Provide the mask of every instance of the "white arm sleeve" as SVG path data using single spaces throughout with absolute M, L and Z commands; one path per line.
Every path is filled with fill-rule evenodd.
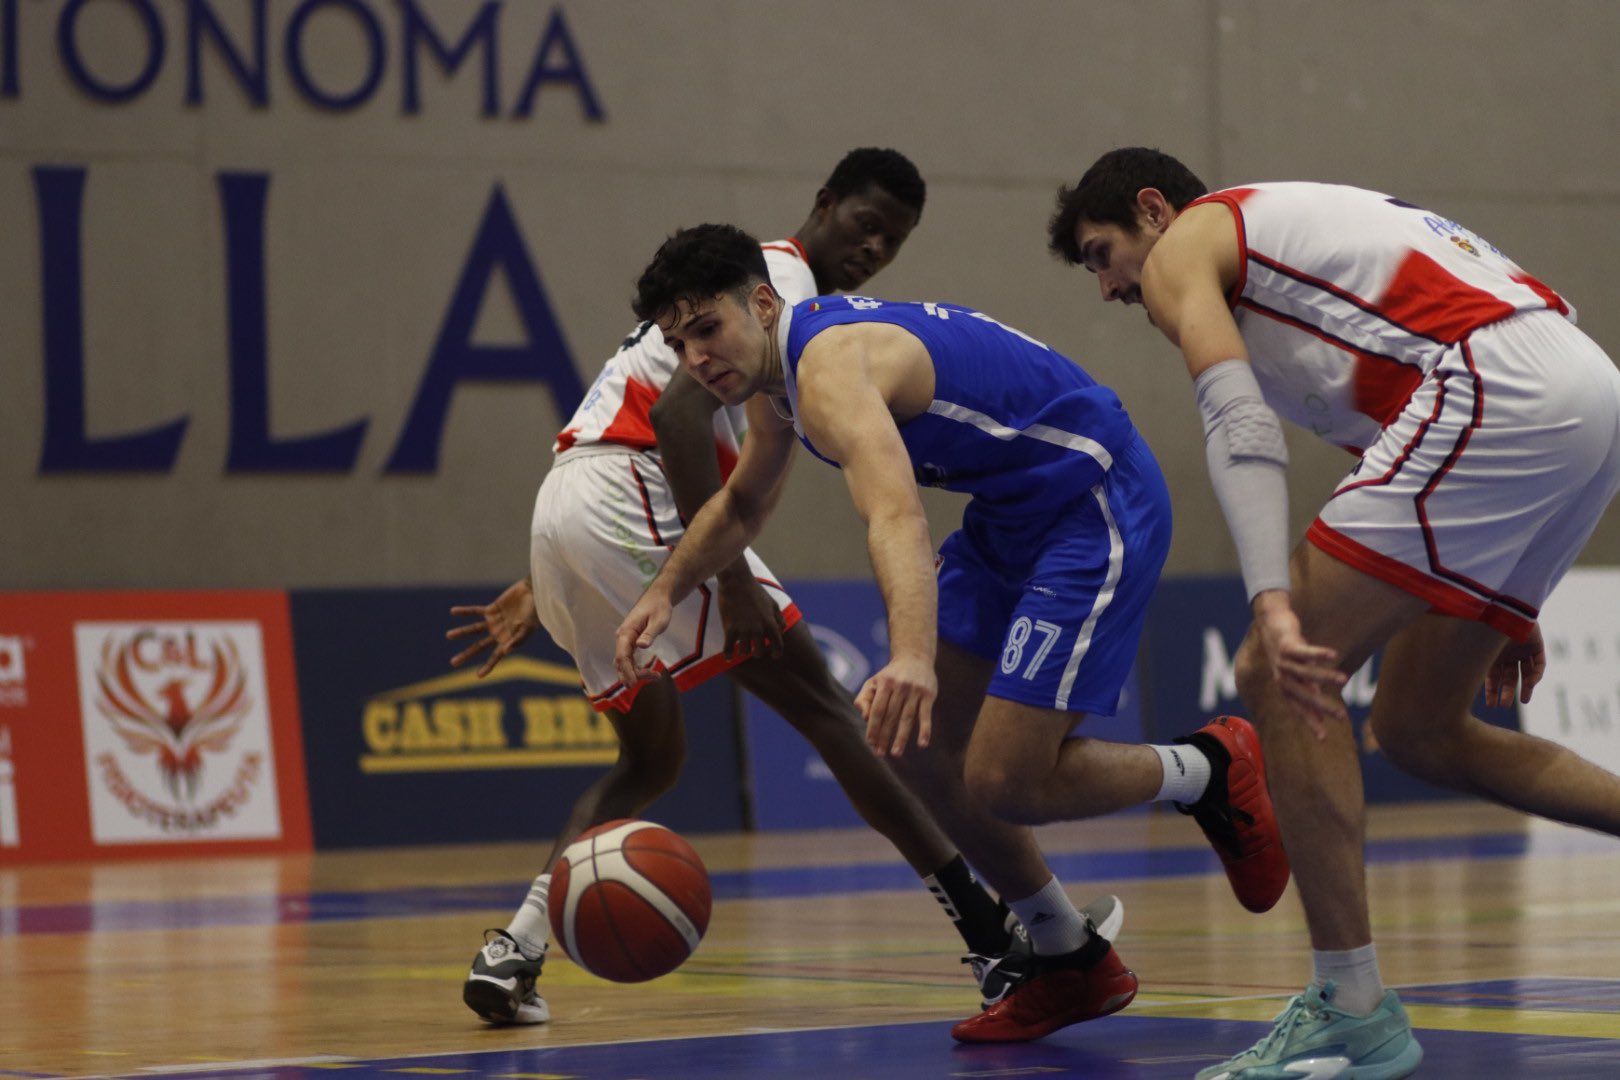
M 1286 470 L 1288 454 L 1277 415 L 1264 402 L 1250 364 L 1236 358 L 1207 368 L 1195 381 L 1198 404 L 1204 421 L 1206 458 L 1213 487 L 1236 546 L 1249 600 L 1267 589 L 1290 589 L 1289 575 Z

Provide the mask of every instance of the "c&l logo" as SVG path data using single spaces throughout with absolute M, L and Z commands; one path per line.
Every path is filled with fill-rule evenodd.
M 77 623 L 75 637 L 94 839 L 99 843 L 276 838 L 281 835 L 265 684 L 262 636 L 255 622 Z

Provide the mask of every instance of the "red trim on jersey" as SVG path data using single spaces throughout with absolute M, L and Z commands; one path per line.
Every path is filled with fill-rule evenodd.
M 1435 406 L 1429 416 L 1424 419 L 1385 473 L 1381 476 L 1354 481 L 1338 488 L 1331 497 L 1335 498 L 1344 493 L 1361 488 L 1388 484 L 1399 472 L 1443 410 L 1446 394 L 1445 375 L 1439 377 Z
M 1381 427 L 1387 427 L 1398 417 L 1424 379 L 1423 373 L 1414 367 L 1380 355 L 1358 351 L 1353 377 L 1354 406 L 1358 411 L 1379 423 Z
M 741 654 L 730 656 L 720 652 L 705 659 L 673 678 L 678 689 L 687 690 L 750 659 L 749 655 Z M 782 611 L 784 622 L 784 632 L 798 623 L 802 618 L 802 612 L 791 602 Z
M 1249 251 L 1246 239 L 1246 228 L 1241 204 L 1258 192 L 1256 188 L 1240 187 L 1208 194 L 1192 201 L 1183 211 L 1205 203 L 1220 203 L 1228 207 L 1234 219 L 1239 251 L 1238 276 L 1227 297 L 1228 307 L 1236 307 L 1246 286 Z
M 1237 305 L 1307 333 L 1352 355 L 1355 359 L 1352 375 L 1354 408 L 1378 422 L 1381 427 L 1388 426 L 1400 413 L 1424 378 L 1421 370 L 1394 357 L 1362 349 L 1292 315 L 1261 304 L 1250 298 L 1239 298 Z
M 712 595 L 706 584 L 699 584 L 696 588 L 702 599 L 695 636 L 694 650 L 668 669 L 670 674 L 678 673 L 688 665 L 701 659 L 703 646 L 706 637 L 707 621 L 710 611 Z M 656 524 L 650 498 L 650 494 L 635 462 L 631 460 L 630 467 L 639 490 L 649 530 L 656 543 L 672 551 L 674 547 L 664 540 Z
M 1361 572 L 1395 586 L 1429 603 L 1433 612 L 1483 622 L 1519 642 L 1527 639 L 1535 625 L 1533 620 L 1484 601 L 1388 556 L 1374 550 L 1333 529 L 1317 518 L 1307 531 L 1307 540 L 1330 556 Z
M 574 445 L 580 428 L 576 426 L 563 430 L 557 437 L 554 447 L 554 453 L 561 453 L 571 449 Z
M 1446 342 L 1403 324 L 1376 305 L 1332 283 L 1274 259 L 1251 250 L 1249 254 L 1250 259 L 1276 272 L 1301 283 L 1313 286 L 1370 314 L 1383 319 L 1404 332 L 1433 341 L 1437 344 L 1450 344 L 1455 342 Z
M 1489 601 L 1514 609 L 1533 618 L 1537 611 L 1531 605 L 1490 588 L 1460 573 L 1445 567 L 1440 561 L 1438 549 L 1426 512 L 1426 501 L 1428 497 L 1459 460 L 1471 439 L 1473 432 L 1482 426 L 1485 392 L 1484 381 L 1475 364 L 1469 342 L 1465 340 L 1461 344 L 1461 353 L 1475 384 L 1475 401 L 1470 423 L 1461 433 L 1450 454 L 1415 499 L 1419 520 L 1424 532 L 1426 546 L 1432 569 L 1438 574 L 1479 594 Z
M 783 241 L 760 244 L 763 249 L 781 251 L 794 255 L 808 265 L 808 258 L 806 250 L 796 237 L 790 237 Z
M 1566 302 L 1554 291 L 1534 277 L 1522 271 L 1518 274 L 1512 275 L 1512 280 L 1529 288 L 1544 300 L 1547 306 L 1565 317 L 1569 316 L 1569 308 Z
M 685 691 L 728 671 L 749 659 L 746 655 L 727 656 L 723 653 L 717 653 L 672 675 L 677 690 Z M 641 690 L 653 680 L 644 680 L 627 687 L 617 683 L 602 694 L 587 697 L 595 711 L 615 710 L 621 712 L 629 711 Z M 784 632 L 802 620 L 802 612 L 791 602 L 782 611 L 784 619 Z M 667 669 L 659 660 L 653 667 L 660 674 L 668 674 L 676 669 Z
M 1457 343 L 1475 329 L 1504 319 L 1516 313 L 1514 305 L 1463 281 L 1424 254 L 1414 251 L 1408 253 L 1375 306 L 1379 313 L 1397 325 L 1404 325 L 1422 336 L 1449 344 Z
M 603 431 L 598 441 L 627 446 L 640 451 L 656 447 L 656 437 L 650 419 L 650 409 L 662 392 L 632 377 L 626 377 L 624 399 L 610 424 Z

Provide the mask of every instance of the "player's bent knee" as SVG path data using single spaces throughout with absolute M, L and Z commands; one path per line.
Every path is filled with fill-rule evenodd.
M 999 819 L 1017 824 L 1032 824 L 1044 820 L 1038 814 L 1031 787 L 1006 761 L 974 757 L 970 755 L 965 769 L 964 780 L 970 799 Z
M 1380 750 L 1394 765 L 1406 772 L 1425 777 L 1435 773 L 1436 764 L 1454 750 L 1440 725 L 1390 709 L 1374 708 L 1367 721 Z

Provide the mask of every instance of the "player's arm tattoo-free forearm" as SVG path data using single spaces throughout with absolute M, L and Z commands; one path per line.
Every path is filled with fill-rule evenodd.
M 1204 419 L 1206 456 L 1212 484 L 1236 546 L 1249 600 L 1265 590 L 1289 588 L 1286 468 L 1289 459 L 1277 415 L 1265 404 L 1249 362 L 1233 359 L 1208 367 L 1195 381 L 1199 407 Z
M 730 488 L 723 488 L 706 502 L 679 542 L 654 582 L 667 590 L 674 602 L 678 602 L 701 583 L 740 557 L 758 531 L 758 524 L 751 526 L 739 512 Z

